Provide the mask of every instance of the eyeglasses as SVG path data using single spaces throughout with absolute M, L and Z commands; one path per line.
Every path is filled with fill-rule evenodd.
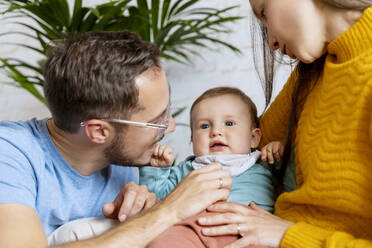
M 157 133 L 157 137 L 159 138 L 164 136 L 165 132 L 168 128 L 169 124 L 169 120 L 171 115 L 171 109 L 170 104 L 169 104 L 165 113 L 165 118 L 158 123 L 139 122 L 126 120 L 110 118 L 99 118 L 99 119 L 115 123 L 132 125 L 141 127 L 145 127 L 154 128 L 158 129 Z M 82 127 L 86 125 L 86 121 L 84 121 L 80 123 L 81 128 Z

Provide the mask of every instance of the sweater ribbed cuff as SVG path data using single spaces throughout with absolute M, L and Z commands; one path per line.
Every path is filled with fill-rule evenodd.
M 299 222 L 294 225 L 288 229 L 283 238 L 280 247 L 283 248 L 316 248 L 323 247 L 326 240 L 332 233 L 332 232 L 319 227 L 302 222 Z

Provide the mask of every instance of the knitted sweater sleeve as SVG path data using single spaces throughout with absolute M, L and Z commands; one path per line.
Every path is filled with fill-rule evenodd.
M 372 241 L 365 240 L 356 238 L 349 234 L 344 232 L 334 232 L 312 225 L 303 222 L 299 222 L 294 225 L 288 229 L 281 243 L 280 248 L 317 248 L 321 247 L 334 248 L 353 248 L 364 247 L 362 248 L 372 247 Z
M 281 242 L 280 247 L 285 248 L 318 248 L 322 247 L 331 248 L 357 248 L 361 247 L 366 248 L 372 248 L 372 240 L 369 240 L 358 238 L 348 233 L 340 231 L 333 231 L 303 222 L 298 222 L 287 230 Z M 366 125 L 366 129 L 369 129 L 369 134 L 365 144 L 371 148 L 372 148 L 372 104 L 370 104 L 372 100 L 372 78 L 367 82 L 363 92 L 363 96 L 359 96 L 364 99 L 364 104 L 361 108 L 365 109 L 366 123 L 361 125 Z
M 266 112 L 259 118 L 260 123 L 259 123 L 262 133 L 262 137 L 259 148 L 261 148 L 268 143 L 272 141 L 284 140 L 290 112 L 291 108 L 292 96 L 293 92 L 297 79 L 297 69 L 295 69 L 282 89 L 270 106 Z

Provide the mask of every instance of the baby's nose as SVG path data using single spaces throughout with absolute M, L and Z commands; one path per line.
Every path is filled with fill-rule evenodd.
M 213 128 L 212 131 L 212 137 L 221 136 L 222 136 L 224 132 L 223 133 L 223 128 L 217 127 L 215 128 Z

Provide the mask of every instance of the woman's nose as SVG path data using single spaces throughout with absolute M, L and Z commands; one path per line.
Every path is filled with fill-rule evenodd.
M 268 31 L 267 30 L 268 34 L 269 46 L 271 50 L 274 50 L 272 51 L 279 49 L 280 47 L 280 45 L 277 39 Z

